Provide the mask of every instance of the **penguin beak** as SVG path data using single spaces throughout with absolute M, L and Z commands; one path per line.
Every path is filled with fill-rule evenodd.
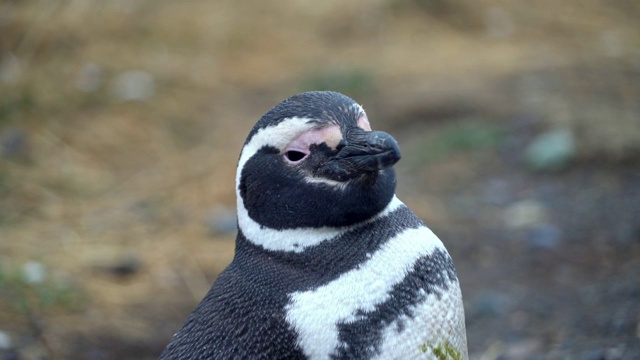
M 354 127 L 347 130 L 345 138 L 345 146 L 341 148 L 337 155 L 319 168 L 317 174 L 321 176 L 340 181 L 346 181 L 360 176 L 364 174 L 371 174 L 390 167 L 399 161 L 401 157 L 399 147 L 395 139 L 385 132 L 379 131 L 366 131 L 358 127 Z

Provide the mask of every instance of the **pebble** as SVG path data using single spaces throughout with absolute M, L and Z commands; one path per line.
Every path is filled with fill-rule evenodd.
M 127 277 L 135 274 L 140 271 L 143 265 L 143 261 L 137 253 L 128 251 L 122 253 L 114 254 L 105 258 L 94 261 L 94 267 L 103 272 L 119 277 Z
M 155 93 L 155 82 L 153 76 L 147 72 L 139 70 L 129 70 L 118 75 L 115 80 L 113 91 L 114 95 L 122 100 L 129 101 L 144 101 L 152 98 Z
M 508 345 L 505 349 L 503 354 L 505 358 L 514 360 L 519 359 L 530 359 L 540 352 L 542 349 L 542 344 L 540 340 L 534 339 L 526 339 Z
M 7 350 L 11 348 L 11 340 L 9 334 L 1 330 L 0 331 L 0 349 L 5 350 Z
M 40 284 L 45 280 L 46 276 L 46 270 L 43 264 L 39 262 L 35 261 L 28 261 L 23 265 L 22 270 L 23 278 L 26 283 L 31 284 Z
M 529 229 L 533 228 L 537 225 L 546 222 L 548 216 L 546 207 L 540 202 L 534 199 L 525 199 L 513 203 L 504 209 L 503 218 L 506 226 L 511 229 Z
M 537 171 L 549 171 L 560 170 L 566 167 L 576 155 L 576 146 L 574 136 L 571 130 L 564 128 L 556 128 L 539 135 L 529 144 L 525 150 L 525 160 L 530 169 Z
M 607 360 L 620 360 L 624 358 L 625 349 L 625 345 L 623 344 L 618 345 L 618 346 L 610 348 L 606 350 L 605 355 Z

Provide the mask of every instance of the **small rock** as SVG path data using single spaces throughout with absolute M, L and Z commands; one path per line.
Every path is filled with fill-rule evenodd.
M 101 259 L 94 262 L 94 267 L 103 272 L 119 277 L 127 277 L 135 274 L 143 267 L 143 263 L 139 255 L 133 252 L 127 252 L 123 253 L 115 254 L 105 259 Z
M 557 248 L 561 240 L 563 234 L 562 230 L 554 225 L 550 224 L 540 224 L 529 231 L 528 236 L 528 240 L 530 245 L 535 248 L 553 249 Z
M 126 71 L 120 74 L 116 77 L 113 91 L 115 96 L 126 101 L 144 101 L 149 99 L 155 94 L 155 83 L 152 75 L 144 71 L 136 70 L 129 71 Z
M 206 223 L 212 236 L 219 235 L 232 234 L 237 231 L 237 216 L 235 211 L 231 209 L 224 207 L 219 207 L 214 209 L 207 215 L 206 219 Z
M 5 332 L 0 330 L 0 349 L 5 350 L 7 350 L 11 348 L 11 340 L 9 334 Z
M 24 281 L 29 284 L 37 284 L 42 283 L 45 279 L 46 275 L 46 271 L 44 265 L 38 262 L 34 261 L 29 261 L 23 265 L 22 269 L 23 277 Z
M 545 206 L 537 200 L 531 199 L 526 199 L 513 203 L 504 209 L 504 221 L 506 226 L 511 229 L 529 229 L 534 227 L 534 226 L 545 222 L 547 218 L 547 210 Z
M 606 360 L 621 360 L 624 358 L 625 348 L 625 344 L 621 344 L 617 346 L 606 350 L 605 355 Z
M 94 92 L 100 89 L 101 85 L 102 86 L 104 74 L 103 68 L 98 65 L 94 63 L 86 63 L 82 68 L 76 78 L 75 85 L 78 90 L 85 92 Z
M 563 128 L 558 128 L 539 135 L 529 145 L 525 151 L 525 159 L 527 164 L 532 170 L 541 171 L 548 171 L 559 170 L 567 166 L 570 161 L 576 156 L 576 147 L 573 133 L 569 129 Z
M 528 339 L 516 342 L 507 346 L 503 354 L 507 359 L 529 359 L 533 358 L 536 354 L 542 350 L 542 345 L 540 340 L 534 339 Z

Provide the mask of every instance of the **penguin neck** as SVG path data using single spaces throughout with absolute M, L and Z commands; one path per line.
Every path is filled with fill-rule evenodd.
M 391 200 L 384 209 L 372 217 L 359 223 L 343 227 L 298 228 L 290 229 L 274 229 L 261 225 L 252 219 L 244 205 L 241 195 L 237 197 L 238 224 L 239 230 L 247 240 L 254 244 L 262 247 L 267 250 L 300 253 L 311 247 L 313 247 L 338 236 L 346 231 L 359 227 L 385 216 L 404 205 L 394 194 Z

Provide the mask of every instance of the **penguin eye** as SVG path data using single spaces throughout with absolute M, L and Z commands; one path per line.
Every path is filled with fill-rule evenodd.
M 284 155 L 285 159 L 292 163 L 297 163 L 306 158 L 307 154 L 303 152 L 292 150 L 290 150 L 284 153 Z

